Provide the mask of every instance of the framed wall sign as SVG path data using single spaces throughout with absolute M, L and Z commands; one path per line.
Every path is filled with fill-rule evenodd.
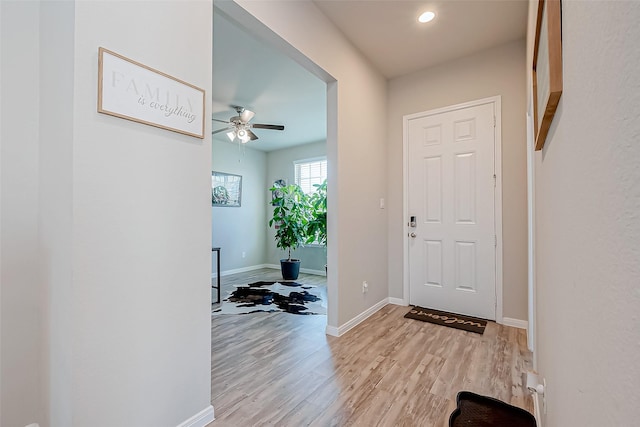
M 542 150 L 552 121 L 563 90 L 562 55 L 561 30 L 561 0 L 539 0 L 537 16 L 532 68 L 534 128 L 535 150 Z
M 98 112 L 118 117 L 203 139 L 205 127 L 204 114 L 205 91 L 195 86 L 106 49 L 99 47 Z
M 238 175 L 230 174 L 219 172 L 212 172 L 212 206 L 227 207 L 241 207 L 242 183 L 242 176 Z

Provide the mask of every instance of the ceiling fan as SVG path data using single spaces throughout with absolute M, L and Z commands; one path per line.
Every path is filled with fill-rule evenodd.
M 227 131 L 226 135 L 232 142 L 238 139 L 242 144 L 259 139 L 255 133 L 251 131 L 251 128 L 258 129 L 280 130 L 281 132 L 285 128 L 283 125 L 263 124 L 253 124 L 248 122 L 254 117 L 255 113 L 241 106 L 232 106 L 236 111 L 238 115 L 230 118 L 229 121 L 225 121 L 213 118 L 211 120 L 227 124 L 227 127 L 211 132 L 214 134 Z

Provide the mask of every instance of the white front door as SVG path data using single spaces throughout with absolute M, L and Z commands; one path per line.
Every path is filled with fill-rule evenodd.
M 415 221 L 415 226 L 409 226 L 409 302 L 414 305 L 494 320 L 496 316 L 496 243 L 494 205 L 495 173 L 494 167 L 495 137 L 494 101 L 483 104 L 440 112 L 411 115 L 406 124 L 408 151 L 408 213 Z

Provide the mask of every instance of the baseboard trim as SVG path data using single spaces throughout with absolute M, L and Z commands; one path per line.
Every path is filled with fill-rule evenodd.
M 385 298 L 368 309 L 353 318 L 344 324 L 336 328 L 332 326 L 327 325 L 325 332 L 328 335 L 339 337 L 343 335 L 347 332 L 355 327 L 364 321 L 383 307 L 389 304 L 389 298 Z
M 255 265 L 251 266 L 228 270 L 222 271 L 220 272 L 221 277 L 227 276 L 233 274 L 242 273 L 251 271 L 263 268 L 271 268 L 266 264 L 258 264 L 260 265 Z M 217 274 L 215 272 L 211 274 L 211 278 L 217 278 Z
M 334 326 L 327 325 L 325 329 L 326 336 L 327 335 L 337 337 L 339 336 L 339 328 Z
M 540 401 L 540 395 L 537 393 L 532 393 L 533 402 L 534 410 L 534 419 L 535 417 L 537 427 L 543 427 L 541 414 Z
M 322 276 L 326 276 L 326 272 L 323 270 L 318 270 L 302 268 L 301 267 L 300 272 L 307 274 Z
M 304 268 L 300 268 L 300 272 L 302 273 L 316 275 L 322 276 L 326 276 L 326 272 L 323 270 L 317 270 Z M 281 269 L 280 265 L 270 264 L 265 264 L 263 268 L 267 268 L 279 270 Z
M 215 420 L 214 413 L 214 409 L 211 405 L 206 408 L 178 425 L 177 427 L 204 427 L 210 423 Z
M 315 276 L 325 276 L 325 278 L 327 274 L 326 271 L 322 270 L 313 270 L 309 268 L 301 268 L 300 271 L 301 273 L 312 274 Z
M 265 268 L 280 270 L 280 265 L 268 264 L 260 264 L 256 265 L 250 266 L 234 269 L 222 271 L 220 272 L 221 277 L 239 273 L 243 273 L 260 269 Z M 326 272 L 323 270 L 318 270 L 302 268 L 301 267 L 300 272 L 307 274 L 317 275 L 322 276 L 326 276 Z M 213 272 L 211 275 L 211 278 L 217 278 L 217 273 Z
M 506 326 L 508 326 L 527 330 L 528 328 L 528 321 L 517 319 L 505 317 L 502 317 L 502 322 L 498 322 Z
M 388 300 L 389 304 L 397 305 L 402 306 L 408 306 L 408 301 L 407 303 L 404 299 L 400 298 L 389 297 Z

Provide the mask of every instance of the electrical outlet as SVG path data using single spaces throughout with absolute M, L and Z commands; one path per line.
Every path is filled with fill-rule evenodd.
M 244 259 L 246 256 L 246 252 L 244 251 L 242 251 L 242 258 Z
M 363 281 L 362 284 L 362 292 L 364 293 L 368 292 L 368 285 L 367 281 Z

